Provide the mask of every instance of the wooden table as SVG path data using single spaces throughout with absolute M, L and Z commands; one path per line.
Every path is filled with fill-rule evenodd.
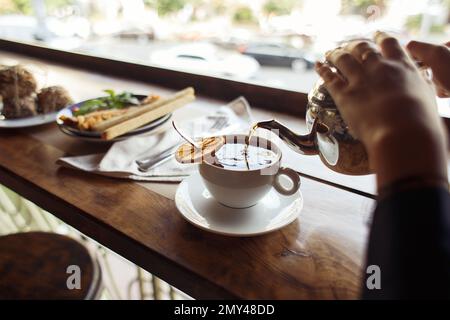
M 319 158 L 292 155 L 286 158 L 302 175 L 302 190 L 305 202 L 299 219 L 283 229 L 264 236 L 249 238 L 233 238 L 215 235 L 198 229 L 186 222 L 177 211 L 171 198 L 176 185 L 164 183 L 141 183 L 115 179 L 58 167 L 55 162 L 59 157 L 105 151 L 106 147 L 80 142 L 62 134 L 53 123 L 36 128 L 0 131 L 0 182 L 60 218 L 80 231 L 195 298 L 296 299 L 353 299 L 358 297 L 363 271 L 365 249 L 371 212 L 373 207 L 374 183 L 373 177 L 347 177 L 332 173 L 321 164 Z M 17 61 L 41 65 L 46 72 L 47 84 L 59 83 L 70 89 L 77 100 L 96 96 L 105 88 L 143 92 L 156 91 L 164 95 L 170 91 L 140 83 L 105 77 L 99 74 L 76 70 L 59 65 L 54 65 L 19 56 L 0 53 L 0 63 Z M 303 120 L 255 110 L 256 118 L 276 116 L 299 130 L 304 130 Z M 224 102 L 200 98 L 195 104 L 214 108 Z

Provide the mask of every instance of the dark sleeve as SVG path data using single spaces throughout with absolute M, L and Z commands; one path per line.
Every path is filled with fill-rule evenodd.
M 448 189 L 429 187 L 400 192 L 378 202 L 373 218 L 368 246 L 367 265 L 379 265 L 381 277 L 381 289 L 367 289 L 366 278 L 372 274 L 363 273 L 363 299 L 404 299 L 427 298 L 450 298 L 450 197 Z

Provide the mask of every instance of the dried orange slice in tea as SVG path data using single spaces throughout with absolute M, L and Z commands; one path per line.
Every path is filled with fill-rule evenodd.
M 199 142 L 202 148 L 196 148 L 187 142 L 183 144 L 177 149 L 175 153 L 175 157 L 177 161 L 184 164 L 201 163 L 208 160 L 208 158 L 213 158 L 215 153 L 225 144 L 225 139 L 222 135 L 217 137 L 212 137 L 204 138 Z

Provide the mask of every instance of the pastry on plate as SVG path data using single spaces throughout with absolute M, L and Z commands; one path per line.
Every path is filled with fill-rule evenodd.
M 37 83 L 35 78 L 32 73 L 19 64 L 14 66 L 4 66 L 0 67 L 0 94 L 3 98 L 10 99 L 14 97 L 21 98 L 29 96 L 35 92 L 37 88 Z
M 3 98 L 2 103 L 3 105 L 2 110 L 2 114 L 5 118 L 10 119 L 14 119 L 34 116 L 37 115 L 36 97 L 35 95 L 32 95 L 21 98 L 15 98 L 17 97 L 9 98 Z
M 0 113 L 3 118 L 10 119 L 14 119 L 30 117 L 42 114 L 46 114 L 58 111 L 73 102 L 67 90 L 60 86 L 51 86 L 38 91 L 38 85 L 36 80 L 32 73 L 24 67 L 20 65 L 14 66 L 0 66 L 0 95 L 2 98 L 2 104 L 0 107 Z
M 50 87 L 44 88 L 37 94 L 38 106 L 38 113 L 44 114 L 53 112 L 58 111 L 67 106 L 73 103 L 73 101 L 66 89 L 60 86 L 52 86 Z

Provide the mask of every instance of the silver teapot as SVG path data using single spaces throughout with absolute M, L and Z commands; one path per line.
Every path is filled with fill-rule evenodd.
M 320 79 L 308 95 L 308 101 L 306 113 L 306 119 L 307 127 L 310 133 L 305 135 L 300 135 L 295 133 L 277 121 L 273 120 L 259 122 L 255 124 L 254 128 L 264 128 L 270 130 L 278 130 L 279 137 L 292 149 L 300 154 L 311 155 L 318 155 L 326 166 L 337 172 L 350 175 L 359 175 L 370 174 L 368 158 L 365 148 L 361 142 L 353 137 L 349 131 L 348 127 L 343 120 L 333 100 L 323 84 L 323 80 Z

